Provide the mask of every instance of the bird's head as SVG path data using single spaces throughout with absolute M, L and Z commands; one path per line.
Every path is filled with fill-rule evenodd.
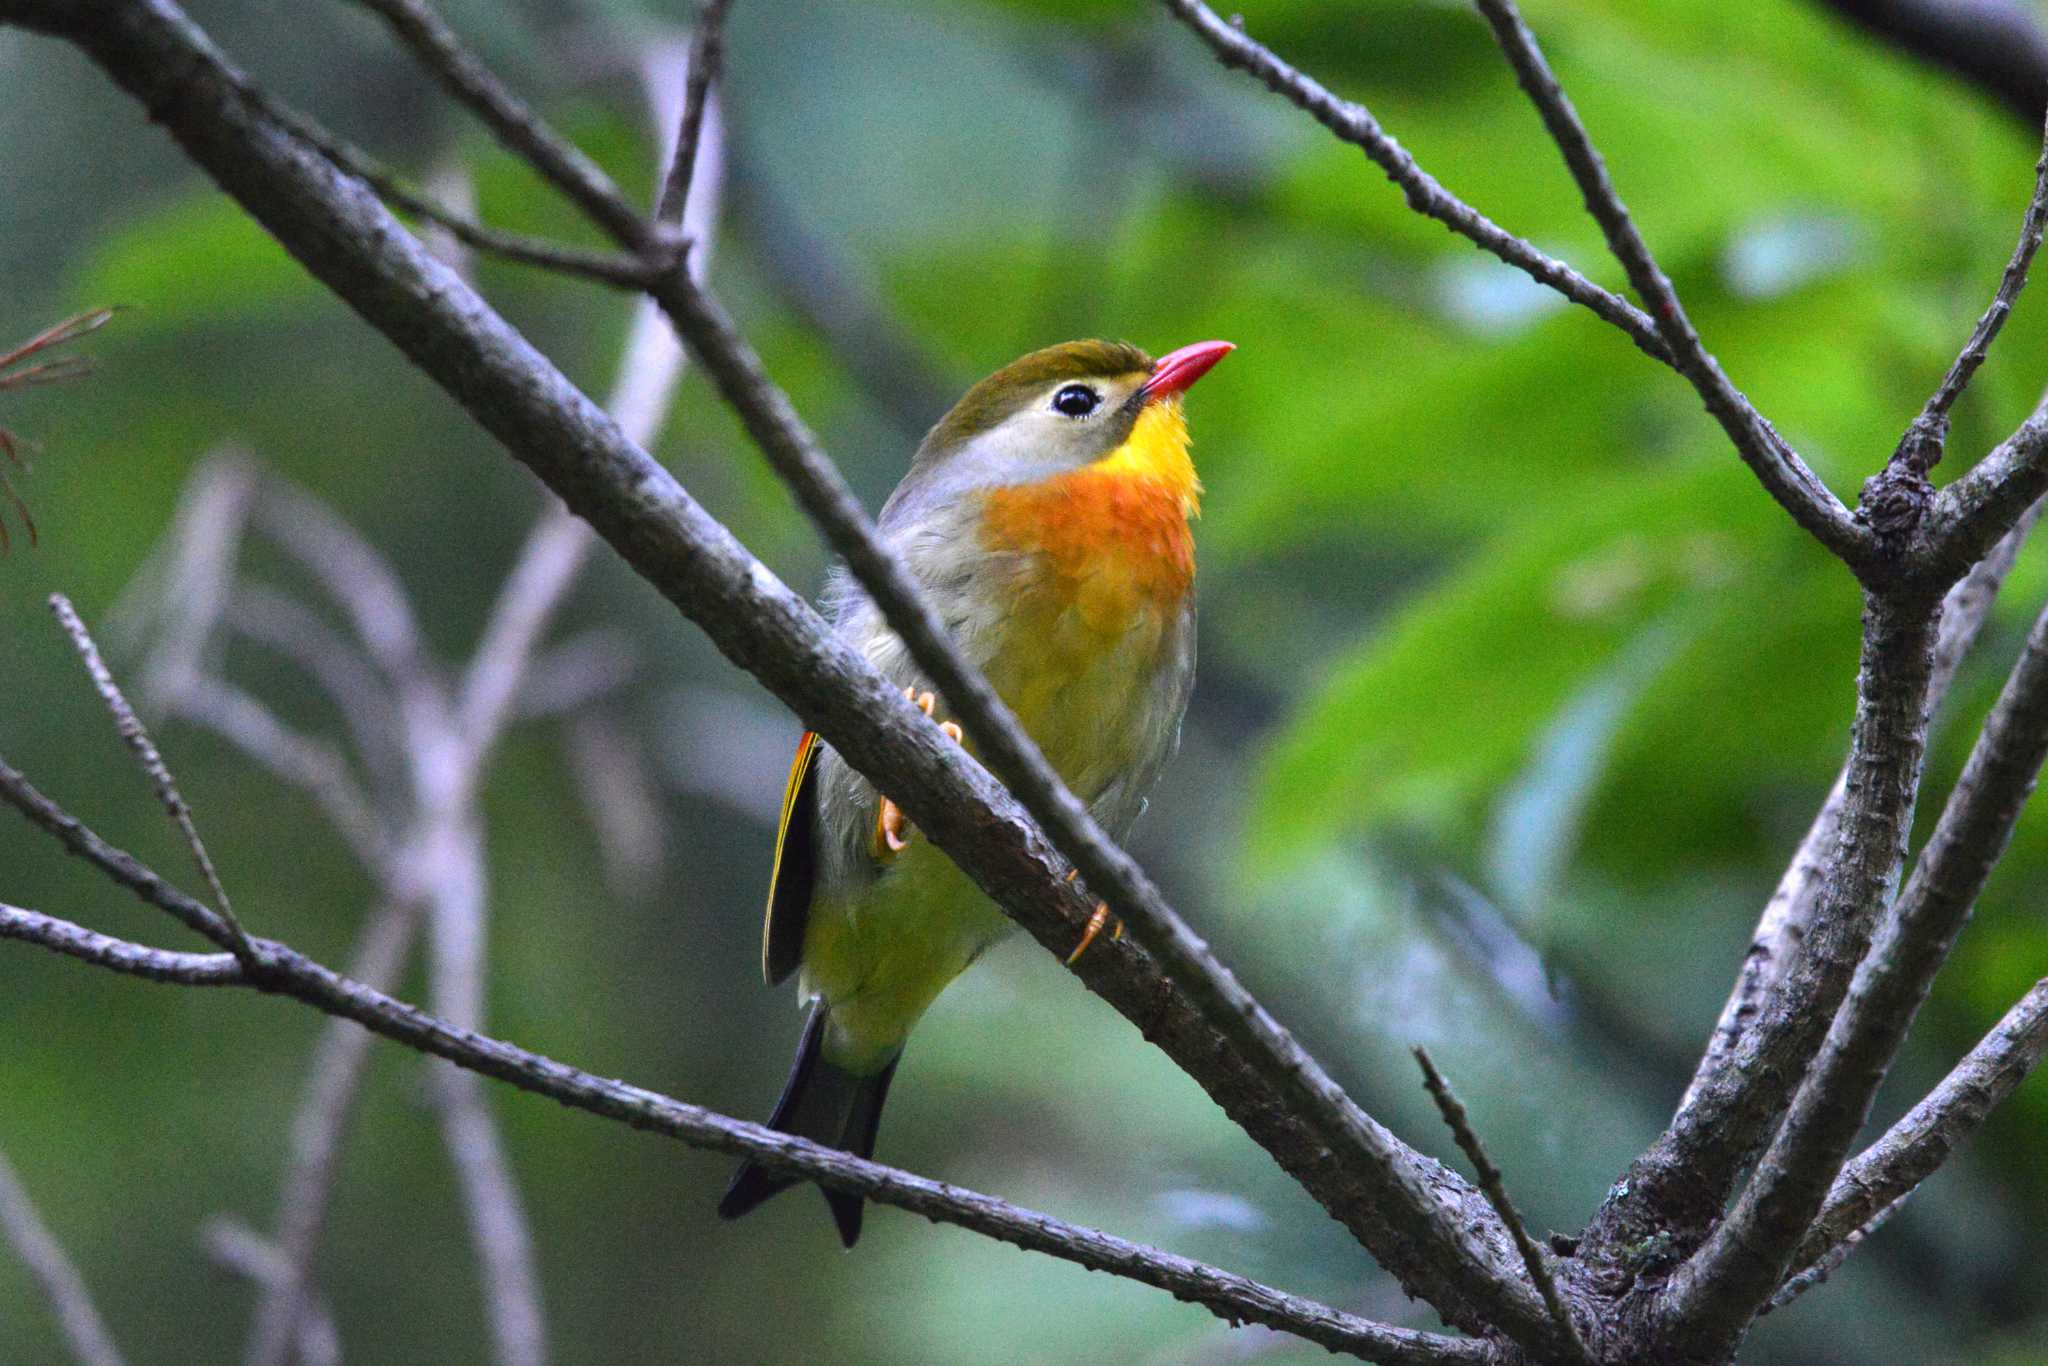
M 1029 484 L 1163 443 L 1184 459 L 1186 437 L 1179 410 L 1183 393 L 1234 347 L 1227 341 L 1204 341 L 1180 348 L 1156 360 L 1128 343 L 1087 340 L 1064 343 L 1027 354 L 974 385 L 925 437 L 905 484 L 931 495 L 952 495 L 971 489 Z

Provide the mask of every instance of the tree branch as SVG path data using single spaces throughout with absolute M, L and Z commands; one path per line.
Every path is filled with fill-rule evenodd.
M 0 1233 L 26 1264 L 56 1316 L 63 1337 L 80 1366 L 122 1366 L 123 1358 L 94 1305 L 81 1275 L 61 1245 L 44 1224 L 9 1162 L 0 1154 Z M 77 939 L 56 946 L 60 951 L 76 956 Z
M 2041 614 L 1907 885 L 1893 906 L 1775 1140 L 1736 1206 L 1693 1261 L 1674 1278 L 1667 1297 L 1674 1316 L 1692 1325 L 1704 1346 L 1727 1346 L 1781 1284 L 1797 1246 L 1827 1198 L 1886 1071 L 1980 892 L 2004 850 L 2048 752 L 2048 612 Z
M 415 189 L 373 157 L 302 116 L 279 110 L 278 114 L 341 169 L 370 185 L 381 197 L 402 210 L 439 227 L 467 247 L 511 261 L 590 280 L 615 288 L 642 289 L 650 267 L 637 256 L 598 252 L 494 228 L 447 206 Z
M 1581 192 L 1585 204 L 1670 350 L 1670 363 L 1692 385 L 1746 463 L 1775 500 L 1801 526 L 1863 577 L 1870 573 L 1872 548 L 1870 535 L 1730 381 L 1715 358 L 1705 350 L 1668 277 L 1663 273 L 1612 185 L 1602 159 L 1512 0 L 1477 0 L 1522 88 L 1533 102 Z
M 1360 105 L 1341 99 L 1246 35 L 1240 25 L 1225 22 L 1201 0 L 1163 0 L 1168 10 L 1193 31 L 1225 67 L 1245 72 L 1306 113 L 1341 140 L 1360 148 L 1404 194 L 1408 205 L 1620 329 L 1645 353 L 1669 365 L 1674 356 L 1651 318 L 1622 297 L 1603 288 L 1492 221 L 1445 189 Z
M 55 917 L 0 903 L 0 937 L 35 944 L 117 971 L 185 985 L 246 986 L 285 995 L 410 1047 L 565 1105 L 680 1140 L 690 1146 L 750 1157 L 768 1166 L 1021 1247 L 1159 1288 L 1230 1321 L 1259 1323 L 1365 1360 L 1416 1366 L 1495 1366 L 1500 1358 L 1488 1343 L 1402 1329 L 1361 1319 L 1196 1262 L 873 1162 L 619 1082 L 607 1080 L 442 1020 L 332 971 L 276 941 L 256 940 L 265 974 L 255 981 L 231 954 L 171 953 L 98 935 Z M 157 879 L 155 901 L 181 918 L 208 911 Z
M 705 0 L 692 31 L 682 107 L 669 167 L 658 196 L 654 216 L 657 223 L 678 222 L 682 217 L 694 177 L 709 97 L 714 86 L 721 78 L 724 46 L 723 25 L 729 0 Z M 694 240 L 685 225 L 684 241 Z
M 555 133 L 499 81 L 424 0 L 356 0 L 383 17 L 399 38 L 458 101 L 471 109 L 507 149 L 530 164 L 608 232 L 645 258 L 662 246 L 652 229 L 626 202 L 608 175 L 579 149 Z
M 194 822 L 191 812 L 161 755 L 106 666 L 94 641 L 67 598 L 57 593 L 50 598 L 50 607 L 82 660 L 97 692 L 113 717 L 118 733 L 150 781 L 161 804 L 182 835 L 196 866 L 212 895 L 219 918 L 229 936 L 229 947 L 245 964 L 253 962 L 253 952 Z
M 1905 1200 L 1984 1124 L 1991 1112 L 2003 1103 L 2048 1053 L 2048 979 L 2043 979 L 2025 994 L 1933 1091 L 1843 1169 L 1790 1262 L 1804 1274 L 1844 1247 Z
M 1692 1101 L 1618 1182 L 1581 1242 L 1591 1257 L 1621 1260 L 1625 1249 L 1659 1233 L 1696 1237 L 1720 1219 L 1725 1198 L 1810 1065 L 1865 953 L 1902 862 L 1927 739 L 1926 695 L 1932 672 L 1938 602 L 1867 594 L 1857 708 L 1840 834 L 1824 873 L 1811 933 L 1800 955 L 1724 1068 L 1696 1090 Z
M 396 224 L 365 187 L 345 177 L 247 96 L 242 79 L 168 0 L 109 0 L 86 22 L 57 0 L 0 0 L 0 15 L 68 36 L 140 98 L 189 153 L 322 280 L 381 329 L 669 597 L 861 771 L 889 789 L 922 831 L 969 869 L 979 884 L 1043 943 L 1066 950 L 1092 908 L 1016 802 L 756 560 L 562 376 Z M 1216 969 L 1197 940 L 1160 936 L 1149 943 L 1198 969 L 1172 979 L 1128 942 L 1100 947 L 1079 965 L 1083 981 L 1131 1019 L 1409 1285 L 1461 1325 L 1519 1331 L 1542 1340 L 1555 1332 L 1538 1298 L 1511 1272 L 1504 1237 L 1479 1192 L 1343 1104 L 1321 1073 L 1298 1066 L 1299 1052 L 1258 1005 Z M 1117 885 L 1128 861 L 1083 850 L 1082 869 L 1139 933 L 1164 920 L 1145 914 Z M 1217 1020 L 1217 988 L 1244 1011 Z M 684 281 L 668 277 L 673 297 L 701 299 Z M 1244 1039 L 1267 1045 L 1246 1054 Z
M 226 1217 L 210 1222 L 201 1235 L 209 1257 L 222 1268 L 266 1288 L 290 1270 L 277 1246 L 245 1225 Z M 342 1356 L 339 1335 L 327 1305 L 316 1298 L 306 1308 L 295 1348 L 299 1366 L 340 1366 Z M 374 1037 L 346 1022 L 333 1021 L 353 1034 L 366 1040 Z
M 1950 368 L 1900 442 L 1898 458 L 1904 458 L 1923 474 L 1941 459 L 1948 431 L 1950 409 L 1984 362 L 2027 282 L 2030 266 L 2041 245 L 2048 222 L 2048 127 L 2044 127 L 2043 144 L 2036 166 L 2034 190 L 2024 214 L 2020 234 L 1991 301 Z
M 275 1241 L 265 1243 L 274 1261 L 260 1281 L 262 1292 L 253 1316 L 245 1359 L 249 1366 L 285 1366 L 312 1326 L 317 1298 L 313 1272 L 325 1230 L 345 1132 L 364 1073 L 372 1036 L 342 1019 L 331 1019 L 319 1039 L 290 1131 L 287 1167 L 279 1196 Z M 371 913 L 349 968 L 352 979 L 385 993 L 397 988 L 420 922 L 419 907 L 404 901 L 391 901 Z
M 1498 1217 L 1510 1233 L 1527 1272 L 1577 1362 L 1592 1362 L 1578 1328 L 1559 1292 L 1555 1277 L 1507 1192 L 1503 1174 L 1493 1162 L 1470 1124 L 1467 1112 L 1433 1062 L 1426 1048 L 1419 1046 L 1410 1049 L 1423 1073 L 1425 1086 L 1459 1147 L 1473 1166 L 1479 1185 Z
M 1767 904 L 1747 950 L 1734 987 L 1678 1108 L 1691 1107 L 1701 1088 L 1728 1068 L 1741 1038 L 1783 977 L 1810 929 L 1818 907 L 1826 861 L 1838 841 L 1850 770 L 1847 760 Z M 1962 663 L 1988 618 L 2002 584 L 2047 503 L 2036 502 L 1981 562 L 1946 594 L 1929 686 L 1929 711 L 1941 706 Z

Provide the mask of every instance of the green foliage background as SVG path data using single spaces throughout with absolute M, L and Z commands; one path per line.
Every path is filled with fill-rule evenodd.
M 1032 345 L 1097 333 L 1163 349 L 1213 335 L 1241 346 L 1190 404 L 1204 481 L 1201 680 L 1185 740 L 1135 844 L 1181 908 L 1374 1111 L 1415 1144 L 1450 1157 L 1404 1049 L 1431 1045 L 1538 1225 L 1573 1229 L 1670 1109 L 1773 880 L 1831 779 L 1847 735 L 1859 607 L 1851 584 L 1758 490 L 1684 385 L 1614 333 L 1412 215 L 1376 171 L 1138 3 L 739 0 L 731 18 L 732 193 L 714 268 L 719 288 L 871 505 L 893 484 L 917 435 L 789 305 L 781 223 L 826 243 L 916 339 L 917 383 L 948 393 Z M 22 485 L 43 536 L 0 562 L 0 752 L 108 834 L 171 870 L 184 863 L 42 605 L 61 589 L 97 620 L 131 579 L 199 458 L 231 442 L 334 503 L 399 565 L 437 649 L 465 658 L 539 494 L 460 414 L 183 164 L 141 113 L 68 49 L 0 32 L 0 339 L 100 303 L 132 306 L 87 345 L 100 367 L 88 382 L 0 398 L 0 420 L 44 450 Z M 2003 111 L 1792 0 L 1533 0 L 1528 10 L 1650 239 L 1728 369 L 1845 498 L 1880 462 L 1989 295 L 2026 198 L 2034 140 Z M 1159 1362 L 1321 1359 L 1140 1289 L 881 1210 L 856 1255 L 841 1255 L 815 1196 L 799 1192 L 732 1228 L 710 1216 L 727 1163 L 499 1090 L 493 1095 L 531 1211 L 559 1361 Z M 799 1021 L 755 976 L 757 909 L 792 722 L 624 569 L 600 558 L 563 626 L 618 625 L 644 665 L 625 710 L 661 790 L 667 858 L 651 892 L 612 889 L 550 726 L 518 731 L 490 781 L 492 1030 L 527 1046 L 741 1115 L 765 1112 Z M 17 948 L 0 949 L 0 1140 L 136 1361 L 223 1361 L 238 1352 L 251 1294 L 206 1266 L 197 1231 L 223 1212 L 270 1227 L 286 1129 L 320 1019 L 288 1002 L 145 986 Z M 1031 946 L 1013 943 L 952 989 L 919 1032 L 893 1099 L 882 1157 L 1391 1319 L 1431 1322 L 1183 1078 Z M 2038 1143 L 2048 1092 L 2038 1080 L 1828 1288 L 1765 1322 L 1749 1351 L 1758 1363 L 2039 1359 L 2048 1298 L 2032 1268 L 2048 1208 Z M 1242 6 L 1252 32 L 1374 111 L 1454 191 L 1614 288 L 1622 280 L 1475 15 L 1439 0 L 1267 0 Z M 415 1056 L 381 1047 L 346 1154 L 323 1277 L 354 1361 L 481 1360 L 474 1268 Z M 454 113 L 354 7 L 206 0 L 191 9 L 264 85 L 416 172 L 458 153 L 494 223 L 579 238 L 573 216 Z M 171 728 L 162 737 L 246 921 L 336 964 L 345 959 L 371 890 L 306 803 L 203 734 Z M 1884 1096 L 1882 1120 L 1909 1103 L 2044 969 L 2048 824 L 2029 816 Z M 450 18 L 637 193 L 653 153 L 619 82 L 577 83 L 557 3 L 459 3 Z M 814 537 L 702 384 L 687 382 L 658 451 L 689 488 L 790 582 L 815 586 L 826 565 Z M 603 291 L 486 263 L 489 296 L 594 393 L 609 383 L 628 309 Z M 0 823 L 0 895 L 119 934 L 185 943 L 17 824 Z M 2043 382 L 2048 308 L 2031 299 L 1956 416 L 1958 464 L 2011 428 Z M 2028 556 L 1938 732 L 1925 826 L 2048 583 Z M 49 1361 L 59 1339 L 20 1265 L 0 1255 L 0 1362 Z M 308 726 L 332 726 L 295 676 L 252 655 L 235 674 Z M 602 33 L 643 42 L 675 9 L 659 0 L 591 4 Z

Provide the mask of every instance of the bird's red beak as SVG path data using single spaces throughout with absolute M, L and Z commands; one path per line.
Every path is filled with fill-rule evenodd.
M 1233 343 L 1219 340 L 1209 340 L 1182 347 L 1159 358 L 1141 391 L 1146 402 L 1183 392 L 1190 387 L 1235 347 Z

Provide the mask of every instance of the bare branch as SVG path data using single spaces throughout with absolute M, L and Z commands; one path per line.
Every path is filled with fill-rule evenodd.
M 376 868 L 386 858 L 390 845 L 386 832 L 352 777 L 342 757 L 330 745 L 292 729 L 253 696 L 222 679 L 204 679 L 184 694 L 170 698 L 169 712 L 179 720 L 211 730 L 283 782 L 306 793 L 365 867 Z
M 549 648 L 532 662 L 515 706 L 519 719 L 558 717 L 574 713 L 626 689 L 637 679 L 640 666 L 635 639 L 618 627 L 599 627 L 585 630 Z
M 263 1279 L 264 1291 L 254 1313 L 245 1360 L 251 1366 L 283 1366 L 318 1318 L 314 1266 L 325 1230 L 342 1146 L 366 1065 L 372 1036 L 351 1021 L 331 1019 L 319 1040 L 290 1132 L 286 1173 L 279 1195 L 276 1242 L 265 1244 L 275 1262 Z M 420 920 L 417 906 L 394 900 L 371 913 L 351 964 L 351 978 L 377 991 L 394 991 L 403 972 Z
M 229 598 L 233 569 L 256 491 L 254 462 L 241 450 L 225 446 L 203 457 L 182 492 L 169 525 L 105 617 L 104 632 L 117 650 L 142 651 L 150 622 L 160 614 L 166 619 L 144 661 L 140 691 L 144 710 L 163 711 L 168 696 L 185 691 L 199 672 L 206 645 L 213 639 Z
M 209 1257 L 224 1269 L 267 1288 L 289 1272 L 289 1266 L 275 1244 L 234 1219 L 222 1218 L 211 1221 L 201 1233 Z M 317 1301 L 306 1306 L 295 1350 L 299 1366 L 340 1366 L 342 1358 L 339 1335 L 327 1305 Z
M 525 160 L 611 234 L 642 256 L 654 256 L 662 245 L 651 227 L 628 203 L 606 173 L 575 146 L 557 134 L 496 78 L 424 0 L 357 0 L 383 17 L 401 40 L 456 99 L 471 109 L 508 150 Z
M 2001 857 L 2048 752 L 2048 611 L 2037 621 L 1925 848 L 1882 929 L 1754 1179 L 1696 1259 L 1673 1278 L 1668 1300 L 1678 1318 L 1697 1322 L 1708 1335 L 1754 1316 L 1782 1282 L 1794 1251 L 1828 1197 L 1880 1083 L 1993 867 Z
M 1869 534 L 1730 381 L 1715 358 L 1707 352 L 1666 275 L 1659 266 L 1612 185 L 1603 161 L 1512 0 L 1477 0 L 1522 87 L 1536 107 L 1580 189 L 1585 203 L 1669 348 L 1672 366 L 1691 383 L 1753 473 L 1793 519 L 1860 575 L 1867 573 L 1872 546 Z
M 1814 1286 L 1825 1282 L 1863 1241 L 1880 1229 L 1904 1204 L 1900 1201 L 1881 1209 L 1865 1224 L 1853 1230 L 1839 1243 L 1814 1262 L 1789 1278 L 1758 1312 L 1760 1317 L 1785 1307 Z
M 473 1073 L 437 1068 L 434 1090 L 445 1146 L 455 1169 L 480 1266 L 495 1361 L 504 1366 L 540 1366 L 547 1354 L 538 1277 L 523 1204 L 478 1077 Z M 425 811 L 419 846 L 412 850 L 404 876 L 424 889 L 433 948 L 429 991 L 439 1015 L 458 1028 L 476 1032 L 483 1024 L 485 994 L 485 867 L 482 834 L 466 794 L 459 806 Z
M 161 950 L 106 936 L 60 919 L 0 902 L 0 937 L 34 943 L 64 955 L 142 979 L 180 985 L 203 986 L 235 984 L 245 980 L 239 963 L 231 953 L 203 954 Z
M 221 621 L 226 628 L 296 666 L 338 712 L 347 728 L 353 746 L 377 788 L 404 782 L 404 756 L 398 740 L 402 728 L 397 703 L 386 680 L 315 612 L 285 594 L 246 582 L 235 587 Z
M 524 340 L 392 220 L 370 192 L 297 139 L 248 94 L 241 77 L 167 0 L 112 0 L 84 23 L 76 8 L 49 0 L 0 0 L 0 16 L 52 31 L 74 42 L 149 106 L 153 116 L 314 273 L 388 336 L 661 590 L 861 772 L 886 786 L 924 834 L 967 866 L 980 886 L 1043 943 L 1066 950 L 1092 908 L 1021 806 L 768 571 Z M 1171 975 L 1127 939 L 1095 950 L 1079 964 L 1084 983 L 1132 1020 L 1336 1216 L 1363 1236 L 1408 1285 L 1464 1326 L 1503 1326 L 1546 1340 L 1556 1332 L 1539 1299 L 1513 1271 L 1513 1255 L 1479 1192 L 1351 1109 L 1320 1073 L 1297 1071 L 1298 1045 L 1274 1062 L 1278 1025 L 1232 981 L 1217 976 L 1199 940 L 1178 944 Z M 1097 896 L 1106 893 L 1137 932 L 1150 925 L 1115 884 L 1116 865 L 1082 863 Z M 663 287 L 672 297 L 696 293 L 672 274 Z
M 2048 127 L 2044 127 L 2044 141 L 2035 172 L 2035 186 L 2023 218 L 2019 237 L 1990 304 L 1973 329 L 1962 350 L 1900 442 L 1894 461 L 1903 459 L 1922 475 L 1941 460 L 1948 432 L 1950 410 L 1984 361 L 2026 284 L 2031 264 L 2041 245 L 2048 222 Z
M 2003 531 L 2048 491 L 2048 394 L 2014 432 L 1967 471 L 1937 493 L 1927 511 L 1922 538 L 1928 548 L 1930 572 L 1944 573 L 1982 557 Z
M 341 608 L 370 656 L 393 682 L 403 702 L 408 690 L 418 688 L 425 665 L 425 651 L 405 589 L 386 558 L 321 500 L 285 481 L 265 478 L 252 511 L 252 523 L 293 557 Z
M 121 1366 L 123 1358 L 95 1307 L 81 1274 L 42 1220 L 9 1162 L 0 1154 L 0 1232 L 26 1264 L 56 1316 L 65 1341 L 81 1366 Z M 0 912 L 14 909 L 0 905 Z
M 1841 1171 L 1823 1207 L 1791 1260 L 1802 1276 L 1824 1265 L 1831 1267 L 1960 1148 L 2048 1054 L 2048 979 L 2043 979 L 2024 995 L 1934 1090 Z
M 464 245 L 504 259 L 594 281 L 611 287 L 637 290 L 643 287 L 650 268 L 640 257 L 595 251 L 494 228 L 412 187 L 374 157 L 304 117 L 278 109 L 279 116 L 344 171 L 364 181 L 391 205 L 441 228 Z
M 163 807 L 183 836 L 188 849 L 214 899 L 215 908 L 229 936 L 229 946 L 244 963 L 254 963 L 253 951 L 232 907 L 212 861 L 198 833 L 189 808 L 163 758 L 107 668 L 96 645 L 68 599 L 59 593 L 51 596 L 50 607 L 81 658 L 120 735 L 152 783 Z
M 281 943 L 259 940 L 266 971 L 260 987 L 293 998 L 405 1045 L 569 1106 L 705 1148 L 750 1157 L 766 1165 L 1030 1250 L 1159 1288 L 1232 1322 L 1260 1323 L 1366 1360 L 1422 1366 L 1497 1366 L 1498 1356 L 1488 1343 L 1403 1329 L 1363 1320 L 1208 1266 L 851 1155 L 587 1072 L 456 1026 L 321 966 Z M 0 937 L 38 944 L 126 973 L 148 960 L 161 969 L 142 976 L 197 985 L 253 985 L 242 966 L 230 955 L 174 954 L 99 936 L 54 918 L 0 904 Z M 206 910 L 158 879 L 152 881 L 165 908 L 182 917 Z M 88 954 L 74 951 L 89 939 L 100 946 Z
M 1618 1181 L 1581 1242 L 1603 1261 L 1661 1231 L 1692 1238 L 1721 1223 L 1725 1200 L 1811 1064 L 1870 944 L 1901 867 L 1926 745 L 1926 696 L 1932 672 L 1938 601 L 1866 593 L 1862 656 L 1848 780 L 1838 839 L 1823 871 L 1819 901 L 1805 946 L 1724 1068 L 1697 1088 L 1692 1100 Z M 1778 1281 L 1774 1275 L 1746 1308 L 1738 1295 L 1708 1303 L 1671 1299 L 1665 1325 L 1685 1340 L 1673 1356 L 1686 1360 L 1723 1357 Z
M 32 786 L 19 772 L 0 759 L 0 800 L 12 806 L 37 826 L 53 836 L 71 853 L 88 862 L 145 901 L 170 911 L 187 927 L 224 949 L 235 941 L 214 910 L 171 890 L 155 873 L 125 853 L 106 844 L 100 837 Z
M 1509 1196 L 1502 1173 L 1492 1161 L 1469 1121 L 1469 1116 L 1423 1046 L 1410 1049 L 1424 1075 L 1425 1086 L 1458 1145 L 1473 1166 L 1481 1189 L 1512 1238 L 1525 1268 L 1563 1338 L 1570 1345 L 1573 1359 L 1590 1363 L 1592 1359 L 1561 1296 L 1550 1267 Z
M 710 92 L 721 79 L 724 47 L 723 24 L 730 0 L 705 0 L 691 35 L 685 96 L 670 166 L 659 194 L 654 216 L 657 223 L 680 221 L 693 180 Z M 692 240 L 686 228 L 685 241 Z
M 1341 140 L 1361 148 L 1404 193 L 1409 206 L 1622 330 L 1642 351 L 1669 365 L 1673 355 L 1651 318 L 1622 297 L 1595 284 L 1571 268 L 1499 226 L 1449 192 L 1417 164 L 1412 155 L 1382 129 L 1368 109 L 1338 97 L 1246 35 L 1241 26 L 1225 22 L 1200 0 L 1164 0 L 1165 6 L 1209 47 L 1223 66 L 1244 71 L 1305 112 Z
M 539 518 L 497 602 L 468 671 L 459 707 L 460 727 L 473 749 L 502 727 L 544 628 L 585 560 L 593 539 L 589 527 L 552 499 Z M 606 405 L 628 440 L 645 448 L 659 435 L 684 366 L 684 352 L 659 309 L 644 299 L 637 307 L 616 381 Z M 714 104 L 707 127 L 699 124 L 701 173 L 692 176 L 681 225 L 687 238 L 700 244 L 688 263 L 691 274 L 701 282 L 709 272 L 711 239 L 721 203 L 724 174 L 723 136 Z M 656 55 L 642 65 L 643 83 L 658 127 L 675 126 L 667 114 L 666 86 L 672 83 L 672 64 Z
M 657 890 L 664 857 L 666 818 L 649 772 L 643 743 L 601 711 L 585 711 L 568 720 L 564 740 L 571 776 L 585 812 L 597 836 L 606 882 L 616 901 L 642 903 Z
M 1703 1087 L 1728 1068 L 1742 1036 L 1779 983 L 1809 931 L 1818 906 L 1827 859 L 1838 842 L 1849 773 L 1847 760 L 1768 902 L 1746 952 L 1735 985 L 1678 1108 L 1689 1109 Z M 1928 706 L 1931 712 L 1944 702 L 1957 671 L 1989 617 L 1999 589 L 2046 504 L 2037 501 L 1981 562 L 1945 596 L 1929 687 Z

